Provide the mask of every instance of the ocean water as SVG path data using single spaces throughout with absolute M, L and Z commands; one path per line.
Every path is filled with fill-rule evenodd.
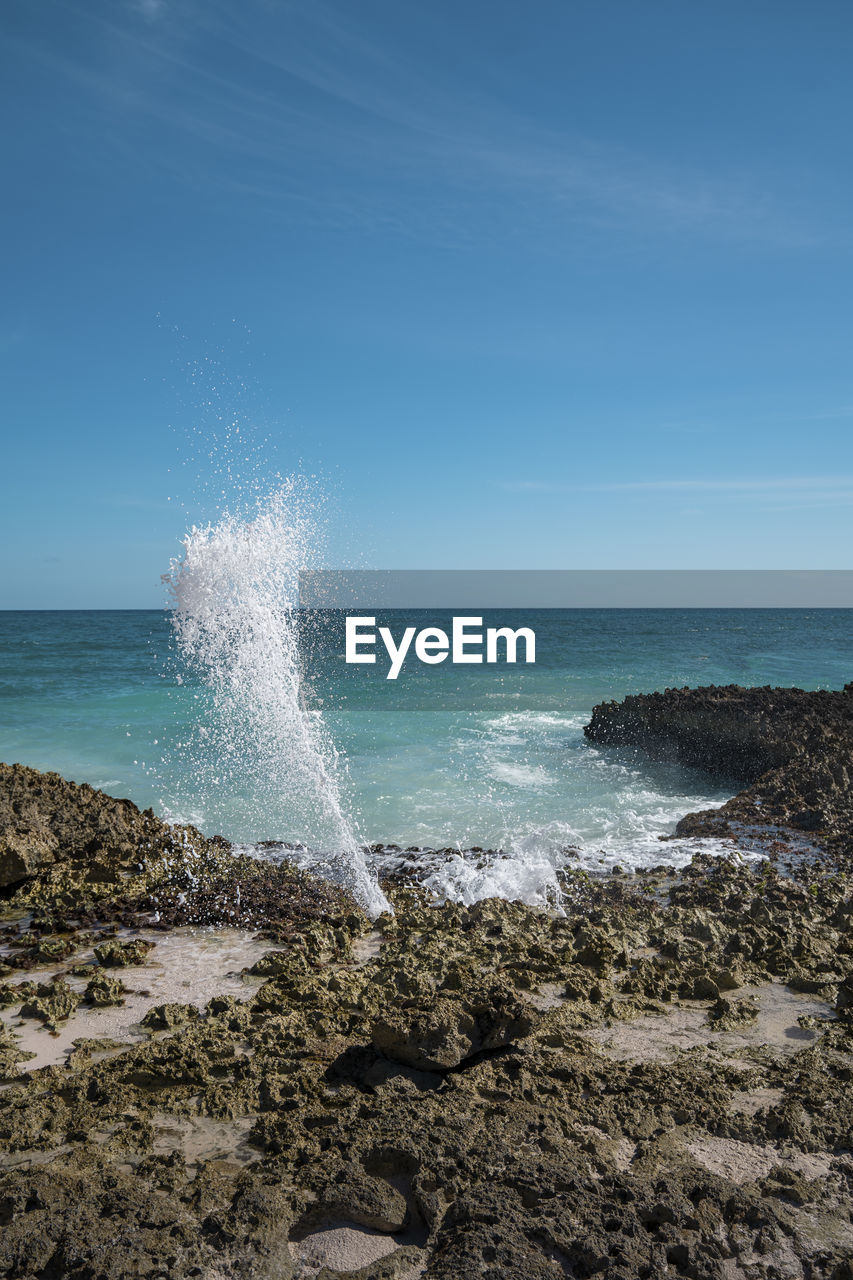
M 591 746 L 581 732 L 596 702 L 673 686 L 737 683 L 837 689 L 853 677 L 853 610 L 530 610 L 484 612 L 484 625 L 531 626 L 538 636 L 536 665 L 426 666 L 410 658 L 396 682 L 385 679 L 386 666 L 346 666 L 342 614 L 299 616 L 297 691 L 270 693 L 277 653 L 264 638 L 265 680 L 242 689 L 256 660 L 256 636 L 241 640 L 243 655 L 217 689 L 176 640 L 168 611 L 0 612 L 0 758 L 52 770 L 251 846 L 265 840 L 311 845 L 295 855 L 307 862 L 341 851 L 317 846 L 347 841 L 312 820 L 309 783 L 290 784 L 302 765 L 289 746 L 297 732 L 292 721 L 261 738 L 242 734 L 216 704 L 240 683 L 244 718 L 275 697 L 297 697 L 310 722 L 322 727 L 323 788 L 334 784 L 332 798 L 358 842 L 448 848 L 456 854 L 421 858 L 426 879 L 437 891 L 467 901 L 494 893 L 540 903 L 557 893 L 559 867 L 576 864 L 594 870 L 688 861 L 696 845 L 689 841 L 661 842 L 685 811 L 721 804 L 735 788 L 714 783 L 698 771 L 651 762 L 640 752 Z M 449 625 L 450 614 L 386 611 L 376 619 L 399 635 L 404 626 Z M 500 857 L 470 854 L 476 848 L 502 850 Z

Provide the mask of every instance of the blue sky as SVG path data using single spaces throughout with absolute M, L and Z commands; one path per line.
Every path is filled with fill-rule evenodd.
M 1 10 L 5 196 L 0 214 L 6 259 L 0 312 L 4 453 L 3 607 L 129 607 L 161 604 L 160 581 L 189 518 L 214 514 L 220 487 L 207 462 L 207 439 L 239 427 L 269 473 L 305 468 L 332 495 L 328 556 L 344 562 L 393 567 L 675 568 L 849 568 L 853 478 L 851 342 L 853 12 L 846 0 L 809 6 L 778 0 L 687 5 L 681 0 L 538 0 L 534 6 L 493 0 L 310 0 L 6 0 Z

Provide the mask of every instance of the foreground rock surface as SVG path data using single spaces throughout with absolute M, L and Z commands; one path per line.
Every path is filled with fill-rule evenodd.
M 188 844 L 163 858 L 155 849 L 138 870 L 126 857 L 103 857 L 97 880 L 72 858 L 60 858 L 7 893 L 0 983 L 0 1276 L 93 1279 L 133 1276 L 424 1280 L 682 1277 L 707 1280 L 853 1277 L 853 908 L 850 875 L 838 861 L 805 862 L 786 876 L 769 859 L 752 866 L 699 856 L 682 874 L 663 868 L 637 877 L 568 876 L 562 917 L 496 899 L 468 908 L 431 902 L 420 890 L 389 884 L 396 911 L 372 925 L 345 896 L 298 873 Z M 109 1015 L 72 997 L 76 988 L 119 1001 L 165 943 L 133 948 L 137 925 L 167 931 L 190 920 L 234 923 L 238 887 L 241 912 L 270 944 L 245 998 L 218 994 L 202 1005 L 152 1002 L 133 1043 L 81 1036 L 64 1062 L 29 1071 L 20 1047 L 23 1030 L 50 1037 L 42 1021 Z

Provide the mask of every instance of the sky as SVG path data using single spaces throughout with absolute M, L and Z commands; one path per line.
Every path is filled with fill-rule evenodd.
M 719 0 L 702 6 L 677 0 L 429 0 L 5 0 L 0 11 L 4 197 L 0 211 L 5 262 L 0 303 L 3 458 L 1 608 L 150 607 L 163 603 L 161 580 L 188 524 L 234 501 L 226 460 L 250 456 L 254 479 L 304 471 L 327 498 L 325 562 L 394 568 L 850 568 L 853 501 L 853 167 L 851 163 L 853 12 L 847 0 Z

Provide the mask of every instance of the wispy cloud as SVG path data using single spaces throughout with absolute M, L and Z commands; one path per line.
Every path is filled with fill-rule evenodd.
M 556 216 L 588 222 L 645 220 L 654 226 L 803 243 L 813 238 L 782 203 L 743 173 L 709 173 L 707 167 L 669 166 L 658 159 L 579 132 L 557 132 L 489 95 L 469 78 L 462 87 L 425 76 L 403 50 L 365 37 L 363 22 L 347 11 L 313 0 L 308 4 L 292 3 L 290 12 L 299 18 L 294 39 L 266 48 L 253 37 L 251 24 L 244 24 L 236 38 L 248 57 L 316 90 L 328 100 L 361 114 L 363 124 L 379 119 L 399 134 L 399 148 L 383 151 L 382 160 L 434 181 L 436 173 L 456 195 L 500 194 L 512 204 L 520 201 L 528 218 Z
M 82 20 L 101 32 L 90 56 L 40 44 L 27 50 L 88 93 L 97 110 L 99 136 L 111 135 L 114 151 L 139 165 L 139 146 L 125 137 L 128 112 L 166 125 L 172 140 L 181 136 L 205 147 L 209 154 L 170 146 L 150 152 L 148 161 L 169 167 L 175 180 L 211 184 L 295 210 L 320 207 L 326 217 L 374 222 L 383 229 L 439 237 L 550 233 L 554 244 L 564 243 L 566 226 L 630 226 L 644 233 L 678 231 L 712 237 L 758 239 L 766 243 L 807 243 L 812 237 L 779 200 L 746 173 L 666 164 L 662 158 L 623 148 L 604 138 L 551 129 L 488 90 L 475 75 L 440 77 L 418 60 L 415 38 L 402 45 L 380 26 L 369 27 L 359 11 L 320 0 L 295 0 L 276 6 L 251 0 L 240 10 L 216 0 L 167 5 L 165 0 L 129 0 L 132 10 L 148 19 L 142 28 L 115 9 L 109 18 L 74 5 Z

